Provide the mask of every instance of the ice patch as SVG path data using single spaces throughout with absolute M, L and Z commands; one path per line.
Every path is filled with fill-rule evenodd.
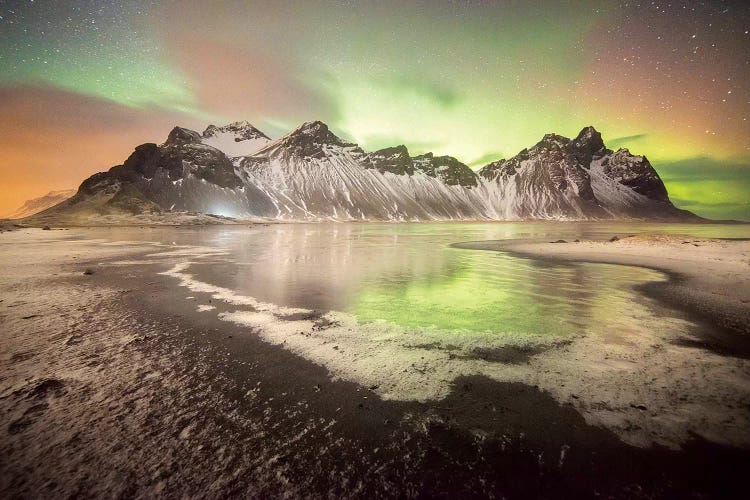
M 202 282 L 194 279 L 191 275 L 184 272 L 193 262 L 183 262 L 175 265 L 169 270 L 158 274 L 174 277 L 180 280 L 180 286 L 186 287 L 193 292 L 212 294 L 212 298 L 234 305 L 242 305 L 249 306 L 259 311 L 273 311 L 277 314 L 290 315 L 304 313 L 310 313 L 311 311 L 305 309 L 281 307 L 276 305 L 262 302 L 254 298 L 235 294 L 232 290 Z

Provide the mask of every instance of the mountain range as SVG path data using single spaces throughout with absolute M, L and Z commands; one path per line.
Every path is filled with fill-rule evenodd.
M 367 152 L 355 144 L 340 139 L 322 121 L 308 122 L 275 141 L 245 121 L 219 127 L 211 125 L 202 133 L 175 126 L 163 144 L 140 144 L 122 164 L 85 179 L 75 195 L 39 215 L 60 216 L 161 213 L 167 211 L 194 212 L 249 219 L 304 220 L 373 220 L 388 221 L 553 219 L 560 220 L 637 219 L 680 220 L 698 218 L 689 212 L 676 208 L 670 201 L 665 186 L 646 157 L 632 154 L 626 149 L 609 150 L 594 127 L 586 127 L 573 139 L 548 133 L 538 143 L 510 158 L 492 162 L 475 172 L 454 157 L 425 154 L 412 156 L 404 145 Z

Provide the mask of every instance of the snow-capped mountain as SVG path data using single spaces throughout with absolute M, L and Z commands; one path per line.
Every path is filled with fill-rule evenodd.
M 73 189 L 69 190 L 51 191 L 45 195 L 40 197 L 25 201 L 21 206 L 12 213 L 7 215 L 7 219 L 18 219 L 28 217 L 58 204 L 71 197 L 77 192 Z
M 87 210 L 102 213 L 174 210 L 221 214 L 237 217 L 294 220 L 449 220 L 586 219 L 635 218 L 682 219 L 696 216 L 674 207 L 659 176 L 645 157 L 632 155 L 626 149 L 608 150 L 594 127 L 585 127 L 574 140 L 550 133 L 532 147 L 507 160 L 496 161 L 475 172 L 454 157 L 425 154 L 411 157 L 405 145 L 369 152 L 338 137 L 322 122 L 308 122 L 275 142 L 245 121 L 220 127 L 209 126 L 202 134 L 176 126 L 163 144 L 141 144 L 123 164 L 86 179 L 75 196 L 51 210 L 65 212 Z
M 109 171 L 96 174 L 85 180 L 76 195 L 62 204 L 60 209 L 76 211 L 94 211 L 102 214 L 156 212 L 163 210 L 188 211 L 205 213 L 249 215 L 271 213 L 272 206 L 266 196 L 254 186 L 245 184 L 237 174 L 232 160 L 220 150 L 204 143 L 204 137 L 197 132 L 176 126 L 170 133 L 166 141 L 159 145 L 149 143 L 138 146 L 123 165 L 112 167 Z
M 254 127 L 248 121 L 239 121 L 220 127 L 210 124 L 202 134 L 202 142 L 221 151 L 230 158 L 244 156 L 254 153 L 272 140 L 269 137 Z
M 274 204 L 274 212 L 266 215 L 274 218 L 293 219 L 424 220 L 473 218 L 479 216 L 481 207 L 467 188 L 457 182 L 467 178 L 466 186 L 476 185 L 476 175 L 470 169 L 453 158 L 428 155 L 410 158 L 405 147 L 391 148 L 368 154 L 356 145 L 345 142 L 336 136 L 322 122 L 310 122 L 303 125 L 283 138 L 271 143 L 253 155 L 237 160 L 238 172 L 246 185 L 258 186 Z
M 606 148 L 599 133 L 592 127 L 585 127 L 574 140 L 554 134 L 546 134 L 539 143 L 511 158 L 490 163 L 479 171 L 488 206 L 488 214 L 493 218 L 504 219 L 527 218 L 556 218 L 575 219 L 632 217 L 637 218 L 678 218 L 688 214 L 675 208 L 668 198 L 666 188 L 656 172 L 645 157 L 632 155 L 625 148 L 614 152 Z

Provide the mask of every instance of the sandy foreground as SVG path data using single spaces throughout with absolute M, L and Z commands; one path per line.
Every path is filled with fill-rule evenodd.
M 490 497 L 660 497 L 701 493 L 710 497 L 735 496 L 746 486 L 741 474 L 750 456 L 750 367 L 743 330 L 748 320 L 748 242 L 650 237 L 629 238 L 613 243 L 592 242 L 544 244 L 484 242 L 462 246 L 535 256 L 647 266 L 670 274 L 647 285 L 646 293 L 697 311 L 710 328 L 673 324 L 685 336 L 669 338 L 644 328 L 627 341 L 583 335 L 564 345 L 527 345 L 499 336 L 493 352 L 505 353 L 494 360 L 476 358 L 474 339 L 443 349 L 430 332 L 394 330 L 386 325 L 359 325 L 344 313 L 298 310 L 264 303 L 194 277 L 191 265 L 228 259 L 222 249 L 93 239 L 86 230 L 48 231 L 26 229 L 0 235 L 0 355 L 3 367 L 0 377 L 0 493 L 3 497 L 54 496 L 308 495 L 359 496 L 479 495 Z

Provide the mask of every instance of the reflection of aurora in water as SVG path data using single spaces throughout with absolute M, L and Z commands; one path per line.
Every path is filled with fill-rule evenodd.
M 539 266 L 530 261 L 491 252 L 454 249 L 449 245 L 459 242 L 524 238 L 546 241 L 560 239 L 608 239 L 613 235 L 659 232 L 725 237 L 750 236 L 747 226 L 708 225 L 673 225 L 634 223 L 532 223 L 350 224 L 289 224 L 254 227 L 205 228 L 201 230 L 185 229 L 165 237 L 165 241 L 192 245 L 199 244 L 226 248 L 230 254 L 227 263 L 197 264 L 190 269 L 198 278 L 274 304 L 322 310 L 353 311 L 369 319 L 388 318 L 393 320 L 405 310 L 389 306 L 387 300 L 423 306 L 425 318 L 417 324 L 425 324 L 426 316 L 439 313 L 431 304 L 443 304 L 447 314 L 473 315 L 472 321 L 498 321 L 491 313 L 497 309 L 518 315 L 550 316 L 584 314 L 589 294 L 594 293 L 603 301 L 624 293 L 629 284 L 654 279 L 654 273 L 641 269 L 612 266 Z M 472 330 L 497 329 L 492 323 L 490 328 L 463 326 Z M 158 234 L 144 234 L 144 238 L 159 238 Z M 555 323 L 550 319 L 544 329 Z
M 585 331 L 609 330 L 616 326 L 626 332 L 634 318 L 651 314 L 642 307 L 635 308 L 628 305 L 640 297 L 631 287 L 635 284 L 664 279 L 660 273 L 640 268 L 596 264 L 548 265 L 499 253 L 451 248 L 453 242 L 515 238 L 549 239 L 598 237 L 609 238 L 611 234 L 653 229 L 653 225 L 513 223 L 509 224 L 333 224 L 277 225 L 258 230 L 222 232 L 215 242 L 230 249 L 232 261 L 226 263 L 196 264 L 190 268 L 198 279 L 217 284 L 270 303 L 285 306 L 349 312 L 362 322 L 384 320 L 404 327 L 435 328 L 442 331 L 462 330 L 466 333 L 501 332 L 542 337 L 556 336 L 565 337 Z M 671 316 L 675 313 L 652 303 L 662 315 Z
M 663 279 L 661 273 L 630 267 L 602 265 L 542 266 L 529 261 L 491 252 L 450 249 L 445 250 L 446 263 L 442 273 L 423 276 L 402 275 L 366 282 L 358 293 L 352 311 L 361 322 L 384 320 L 408 327 L 432 327 L 445 331 L 462 330 L 476 332 L 511 332 L 524 335 L 565 336 L 580 332 L 584 329 L 612 327 L 637 313 L 630 307 L 634 292 L 632 286 L 643 282 Z

